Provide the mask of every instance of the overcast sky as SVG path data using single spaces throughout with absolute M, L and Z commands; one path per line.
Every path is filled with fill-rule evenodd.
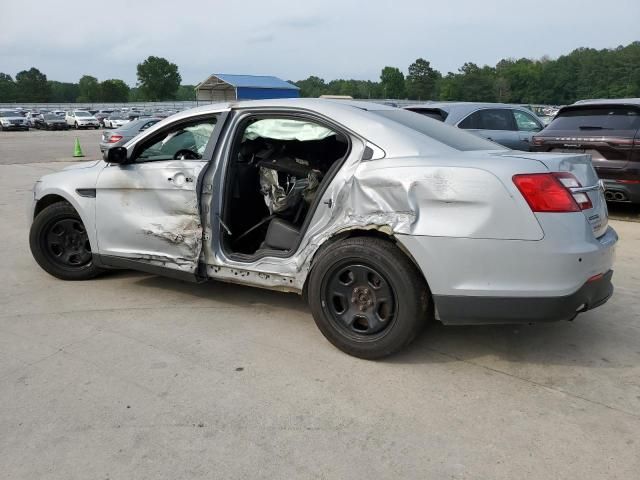
M 185 84 L 195 84 L 211 73 L 270 74 L 294 81 L 316 74 L 326 80 L 345 78 L 378 80 L 381 68 L 386 65 L 397 66 L 406 73 L 408 65 L 419 57 L 427 58 L 440 72 L 456 71 L 465 61 L 493 65 L 502 58 L 538 58 L 544 55 L 554 58 L 578 47 L 609 48 L 640 40 L 640 0 L 438 0 L 381 0 L 359 1 L 343 0 L 299 1 L 134 0 L 57 0 L 0 0 L 0 71 L 15 76 L 18 71 L 35 66 L 53 80 L 76 81 L 85 73 L 101 79 L 120 78 L 133 86 L 136 80 L 136 64 L 150 55 L 162 56 L 177 64 Z

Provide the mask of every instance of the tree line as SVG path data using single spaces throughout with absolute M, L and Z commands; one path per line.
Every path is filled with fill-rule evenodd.
M 406 76 L 399 67 L 386 66 L 382 69 L 379 81 L 347 79 L 325 80 L 317 76 L 294 82 L 299 88 L 302 97 L 317 97 L 321 95 L 346 95 L 356 98 L 475 101 L 538 104 L 568 104 L 584 98 L 640 97 L 640 40 L 628 45 L 610 49 L 579 48 L 554 60 L 547 57 L 539 59 L 503 59 L 494 66 L 480 66 L 470 62 L 466 63 L 456 72 L 450 72 L 445 75 L 432 67 L 429 61 L 421 58 L 409 65 Z M 0 102 L 14 102 L 37 103 L 157 101 L 168 100 L 196 100 L 193 85 L 182 85 L 177 65 L 161 57 L 151 56 L 137 65 L 137 87 L 131 88 L 121 79 L 108 79 L 101 81 L 91 75 L 85 75 L 76 83 L 52 81 L 35 67 L 18 73 L 14 79 L 8 74 L 0 72 Z
M 108 79 L 101 81 L 90 75 L 83 75 L 77 83 L 48 80 L 46 75 L 34 67 L 17 73 L 14 80 L 9 74 L 0 72 L 0 102 L 49 103 L 121 103 L 133 101 L 195 100 L 194 85 L 181 85 L 181 78 L 177 65 L 161 57 L 151 56 L 137 65 L 137 86 L 132 88 L 120 79 Z
M 475 101 L 538 104 L 568 104 L 583 98 L 640 97 L 640 41 L 610 49 L 579 48 L 554 60 L 544 57 L 540 59 L 503 59 L 494 66 L 479 66 L 474 63 L 465 63 L 456 73 L 450 72 L 445 75 L 433 68 L 428 60 L 419 58 L 409 66 L 406 77 L 399 68 L 387 66 L 383 68 L 378 82 L 371 81 L 338 79 L 327 82 L 314 75 L 295 83 L 301 90 L 301 96 L 316 97 L 323 95 L 347 95 L 356 98 Z

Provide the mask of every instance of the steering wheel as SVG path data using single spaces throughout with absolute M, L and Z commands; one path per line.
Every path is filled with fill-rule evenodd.
M 179 160 L 192 159 L 202 159 L 201 155 L 196 152 L 193 151 L 188 149 L 182 149 L 180 150 L 179 150 L 174 154 L 173 159 Z

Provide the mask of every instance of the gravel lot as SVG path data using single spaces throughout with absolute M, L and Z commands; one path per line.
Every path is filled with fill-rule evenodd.
M 88 158 L 98 158 L 97 141 L 101 132 L 32 132 L 0 133 L 0 206 L 4 252 L 0 264 L 0 461 L 3 478 L 18 479 L 337 478 L 504 479 L 637 479 L 640 461 L 640 224 L 612 220 L 621 238 L 614 278 L 616 293 L 610 303 L 571 322 L 521 327 L 449 327 L 433 324 L 408 351 L 379 363 L 350 358 L 329 345 L 317 330 L 305 304 L 296 296 L 219 283 L 197 285 L 131 272 L 116 273 L 80 284 L 58 281 L 40 270 L 28 253 L 26 208 L 35 178 L 66 165 L 55 161 L 69 158 L 77 134 Z

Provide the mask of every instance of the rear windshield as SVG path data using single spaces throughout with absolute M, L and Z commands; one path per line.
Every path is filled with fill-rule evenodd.
M 596 107 L 573 109 L 559 113 L 557 117 L 547 126 L 546 130 L 569 130 L 583 133 L 609 131 L 613 130 L 618 131 L 626 131 L 635 132 L 640 126 L 640 109 L 636 109 L 627 107 L 614 106 L 610 107 Z
M 370 112 L 384 117 L 426 135 L 434 140 L 461 151 L 488 150 L 501 150 L 505 148 L 497 144 L 476 136 L 472 134 L 422 115 L 406 110 L 396 109 L 398 110 L 371 110 Z

